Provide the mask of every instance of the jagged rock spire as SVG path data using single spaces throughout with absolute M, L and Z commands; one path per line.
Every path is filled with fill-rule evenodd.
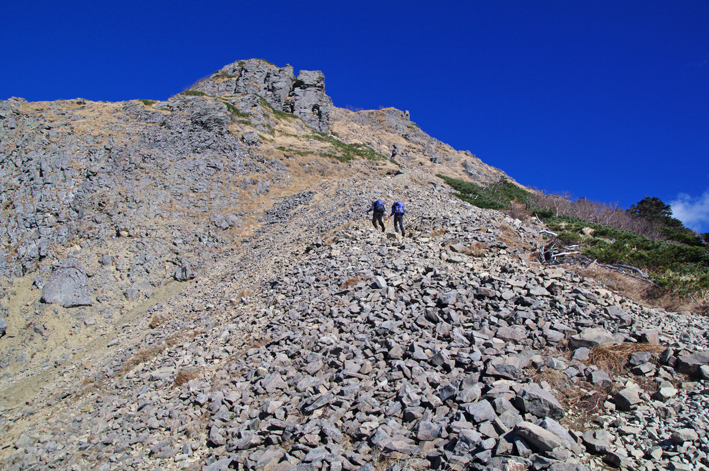
M 265 99 L 274 109 L 296 115 L 313 128 L 321 132 L 328 132 L 330 111 L 333 101 L 325 94 L 324 75 L 321 71 L 310 71 L 302 70 L 296 79 L 292 66 L 286 65 L 282 69 L 262 59 L 249 59 L 228 64 L 207 79 L 196 84 L 191 89 L 213 95 L 230 95 L 255 94 Z

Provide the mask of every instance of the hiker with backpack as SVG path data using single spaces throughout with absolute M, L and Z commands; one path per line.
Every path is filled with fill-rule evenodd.
M 392 211 L 388 218 L 391 218 L 392 214 L 394 217 L 394 228 L 397 233 L 400 227 L 402 236 L 405 237 L 405 233 L 403 225 L 403 217 L 405 213 L 404 208 L 404 202 L 398 201 L 392 205 Z M 398 222 L 398 227 L 396 226 Z
M 385 227 L 383 221 L 383 217 L 385 210 L 384 204 L 381 200 L 377 200 L 372 203 L 372 205 L 368 211 L 367 209 L 367 215 L 371 211 L 373 211 L 372 225 L 377 229 L 377 221 L 381 227 L 382 232 L 385 232 Z

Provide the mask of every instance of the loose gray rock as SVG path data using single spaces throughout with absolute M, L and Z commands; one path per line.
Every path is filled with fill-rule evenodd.
M 583 442 L 589 451 L 599 454 L 603 454 L 612 451 L 612 442 L 614 438 L 610 433 L 604 430 L 588 430 L 583 435 Z
M 47 282 L 42 289 L 41 302 L 48 303 L 58 303 L 63 307 L 69 308 L 83 306 L 92 306 L 92 302 L 88 284 L 88 280 L 85 274 L 76 268 L 61 268 L 54 271 Z
M 551 451 L 556 448 L 562 446 L 561 440 L 553 433 L 541 427 L 526 421 L 522 421 L 515 427 L 515 433 L 526 441 L 534 449 L 543 452 Z
M 604 346 L 616 344 L 615 339 L 611 333 L 602 328 L 592 328 L 582 331 L 579 335 L 574 335 L 569 338 L 569 344 L 570 348 L 575 349 L 582 347 L 591 348 L 600 345 Z
M 688 375 L 694 377 L 698 377 L 700 374 L 700 367 L 709 364 L 709 350 L 680 356 L 674 369 L 679 373 Z
M 524 412 L 530 413 L 540 418 L 549 417 L 555 419 L 560 418 L 564 416 L 564 409 L 555 397 L 550 393 L 533 384 L 524 386 L 520 391 L 516 397 L 516 403 L 520 409 Z
M 175 281 L 183 282 L 188 281 L 195 278 L 195 274 L 189 264 L 184 264 L 176 270 L 174 274 Z

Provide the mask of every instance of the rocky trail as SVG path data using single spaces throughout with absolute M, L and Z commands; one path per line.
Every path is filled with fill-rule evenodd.
M 577 471 L 618 468 L 646 471 L 709 469 L 707 317 L 649 308 L 570 266 L 543 266 L 535 260 L 545 229 L 534 219 L 517 220 L 500 211 L 478 209 L 454 197 L 436 173 L 490 182 L 505 174 L 426 135 L 399 109 L 354 112 L 333 107 L 321 74 L 251 60 L 230 64 L 184 94 L 162 102 L 92 103 L 81 100 L 48 103 L 0 102 L 0 369 L 0 468 L 11 470 L 373 470 L 528 470 Z M 406 235 L 375 230 L 365 212 L 374 199 L 406 201 Z
M 41 393 L 27 405 L 2 411 L 6 447 L 3 462 L 7 469 L 271 469 L 595 469 L 607 463 L 635 469 L 700 469 L 706 459 L 706 397 L 703 374 L 706 320 L 685 315 L 648 310 L 577 275 L 570 269 L 543 267 L 528 260 L 540 226 L 460 203 L 433 187 L 410 190 L 411 237 L 375 231 L 362 214 L 373 194 L 388 193 L 400 177 L 353 191 L 349 182 L 321 192 L 339 196 L 315 202 L 311 194 L 284 199 L 280 213 L 289 215 L 246 244 L 241 256 L 223 255 L 206 277 L 148 312 L 117 335 L 105 352 L 86 359 L 81 372 L 71 366 L 59 372 L 61 387 Z M 626 344 L 633 372 L 621 377 L 590 364 L 595 346 Z

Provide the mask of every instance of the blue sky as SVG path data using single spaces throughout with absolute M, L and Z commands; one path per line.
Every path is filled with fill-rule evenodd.
M 646 196 L 657 196 L 672 205 L 676 216 L 698 231 L 709 232 L 709 1 L 587 1 L 583 0 L 475 1 L 268 1 L 41 1 L 5 2 L 0 22 L 0 99 L 18 96 L 34 101 L 82 97 L 93 100 L 166 99 L 228 63 L 247 58 L 264 58 L 279 66 L 289 63 L 296 69 L 323 70 L 327 89 L 336 106 L 368 109 L 392 106 L 410 111 L 411 117 L 424 131 L 458 149 L 470 151 L 523 184 L 552 192 L 565 192 L 627 207 Z

